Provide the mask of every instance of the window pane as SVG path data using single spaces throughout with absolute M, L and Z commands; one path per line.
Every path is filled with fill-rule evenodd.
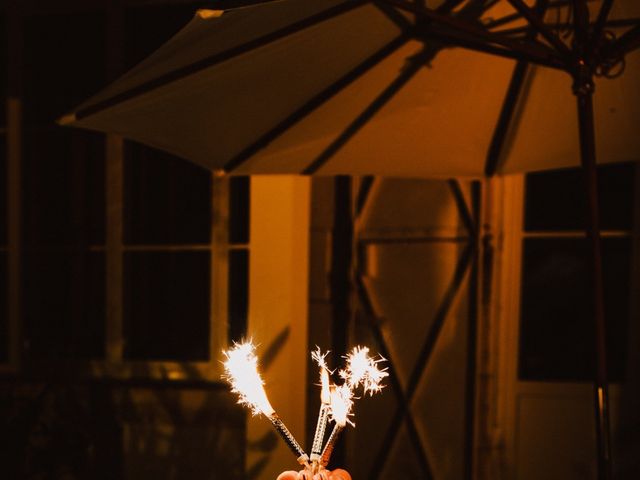
M 103 253 L 86 253 L 82 254 L 60 253 L 30 253 L 24 256 L 22 286 L 23 284 L 23 312 L 30 356 L 34 358 L 100 358 L 104 357 L 105 303 L 105 265 Z
M 25 117 L 27 123 L 34 123 L 52 125 L 55 119 L 68 112 L 91 95 L 97 92 L 105 83 L 106 22 L 104 13 L 75 13 L 63 15 L 38 15 L 25 18 L 25 25 L 23 78 Z
M 125 164 L 125 211 L 124 215 L 125 227 L 125 244 L 198 244 L 209 243 L 211 228 L 211 175 L 209 171 L 172 155 L 130 141 L 127 145 L 127 156 Z
M 551 231 L 582 230 L 585 226 L 586 203 L 582 173 L 580 168 L 528 174 L 526 180 L 525 231 Z M 618 164 L 598 167 L 599 181 L 600 213 L 602 228 L 609 230 L 630 230 L 632 226 L 633 191 L 635 164 Z
M 168 40 L 190 21 L 198 8 L 211 8 L 211 4 L 207 2 L 194 2 L 183 5 L 163 5 L 134 7 L 126 9 L 126 68 L 131 68 L 151 54 L 160 46 Z
M 588 262 L 590 258 L 587 239 L 527 239 L 524 244 L 519 369 L 521 380 L 552 380 L 585 381 L 592 379 L 594 370 L 594 328 L 591 302 L 592 298 Z M 624 376 L 627 347 L 627 329 L 630 312 L 630 284 L 631 240 L 627 238 L 605 238 L 603 242 L 603 261 L 605 292 L 605 316 L 607 323 L 608 366 L 611 380 L 621 381 Z
M 125 338 L 125 356 L 130 359 L 147 360 L 205 361 L 209 359 L 210 275 L 210 252 L 127 252 L 125 256 L 124 320 Z
M 250 184 L 249 177 L 232 177 L 230 180 L 230 195 L 229 202 L 230 206 L 229 223 L 229 243 L 234 244 L 245 244 L 249 242 L 249 220 L 250 198 Z
M 248 297 L 249 253 L 247 249 L 239 249 L 229 251 L 228 293 L 228 338 L 229 342 L 238 341 L 245 337 L 247 329 Z
M 26 132 L 26 141 L 24 147 L 23 176 L 23 201 L 24 217 L 23 222 L 24 240 L 27 245 L 66 245 L 71 247 L 104 243 L 105 233 L 104 150 L 104 140 L 102 135 L 81 131 L 57 129 L 48 130 L 30 130 Z
M 8 330 L 8 306 L 7 302 L 8 282 L 8 267 L 7 256 L 5 252 L 0 252 L 0 363 L 6 363 L 8 360 L 9 345 Z

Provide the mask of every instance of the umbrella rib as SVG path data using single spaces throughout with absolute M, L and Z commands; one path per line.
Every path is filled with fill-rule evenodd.
M 521 0 L 508 0 L 512 5 L 517 10 L 524 16 L 531 26 L 549 42 L 563 57 L 567 62 L 571 57 L 571 51 L 561 39 L 544 24 L 541 17 L 534 12 Z
M 519 61 L 514 68 L 505 98 L 491 142 L 488 150 L 485 167 L 485 175 L 490 177 L 496 174 L 507 134 L 511 125 L 516 106 L 522 89 L 528 68 L 528 63 Z
M 412 27 L 412 24 L 402 15 L 395 9 L 383 0 L 374 0 L 373 2 L 376 7 L 393 22 L 400 28 L 404 30 L 405 29 Z
M 496 173 L 506 137 L 512 122 L 516 106 L 522 90 L 528 69 L 528 64 L 519 60 L 514 69 L 493 136 L 487 153 L 487 157 L 485 165 L 485 176 L 492 176 Z M 548 0 L 537 0 L 534 9 L 536 15 L 543 17 L 548 7 Z M 531 40 L 535 39 L 537 33 L 535 29 L 528 27 L 526 31 L 526 38 Z
M 483 24 L 485 28 L 492 29 L 513 22 L 522 18 L 522 15 L 519 13 L 511 13 L 513 14 L 506 15 L 502 17 L 490 20 Z M 553 9 L 565 7 L 570 0 L 565 0 L 563 1 L 550 2 L 548 6 L 548 10 Z M 545 23 L 548 28 L 553 26 L 551 24 Z M 528 29 L 530 27 L 521 27 L 521 30 Z M 502 33 L 502 30 L 497 30 L 496 33 Z
M 513 22 L 523 17 L 518 13 L 514 13 L 495 19 L 493 19 L 483 24 L 484 28 L 489 29 L 493 29 Z M 498 30 L 493 32 L 500 33 L 502 32 Z
M 564 71 L 567 66 L 558 59 L 537 57 L 522 53 L 491 45 L 470 37 L 466 37 L 463 33 L 454 30 L 442 31 L 432 28 L 422 30 L 421 35 L 422 39 L 431 38 L 445 42 L 471 50 L 476 51 L 514 60 L 522 61 L 536 64 L 550 68 L 559 69 Z
M 408 42 L 411 36 L 406 33 L 397 37 L 329 86 L 320 92 L 270 130 L 264 134 L 224 165 L 224 172 L 229 173 L 238 168 L 250 158 L 292 127 L 340 92 L 401 47 Z
M 536 62 L 542 64 L 555 63 L 554 60 L 558 60 L 557 52 L 540 43 L 523 43 L 512 38 L 499 35 L 484 28 L 459 19 L 453 16 L 443 14 L 418 4 L 412 3 L 406 0 L 384 0 L 398 8 L 412 12 L 423 17 L 428 20 L 473 37 L 478 42 L 483 41 L 492 44 L 497 44 L 532 59 L 536 59 Z M 564 65 L 566 59 L 560 58 Z
M 595 52 L 602 37 L 604 28 L 612 6 L 614 0 L 604 0 L 602 5 L 599 11 L 594 25 L 591 31 L 591 38 L 589 44 L 589 49 L 590 53 Z
M 589 41 L 589 10 L 585 0 L 573 0 L 574 39 L 574 49 L 578 57 L 578 58 L 586 56 L 587 45 Z
M 326 149 L 301 172 L 306 175 L 311 175 L 315 173 L 323 166 L 352 138 L 357 134 L 372 117 L 382 109 L 423 66 L 434 53 L 431 49 L 423 49 L 417 56 L 413 58 L 411 64 L 399 74 L 397 78 L 378 95 L 342 132 Z
M 605 27 L 617 28 L 622 27 L 636 26 L 640 22 L 640 18 L 630 18 L 626 19 L 613 19 L 609 20 L 605 23 Z M 506 35 L 522 34 L 530 30 L 530 26 L 524 26 L 498 30 L 495 32 Z M 573 23 L 568 23 L 546 23 L 547 26 L 553 29 L 562 29 L 573 28 Z M 590 23 L 591 29 L 596 24 Z
M 185 78 L 198 72 L 270 44 L 304 30 L 322 22 L 341 15 L 357 8 L 365 4 L 367 0 L 355 0 L 345 2 L 286 26 L 280 29 L 224 51 L 215 54 L 169 72 L 103 100 L 78 110 L 75 115 L 75 119 L 81 119 L 136 97 Z
M 500 159 L 509 128 L 513 119 L 513 115 L 520 96 L 526 75 L 529 68 L 528 64 L 520 61 L 516 65 L 513 71 L 498 120 L 487 154 L 487 158 L 484 171 L 485 175 L 491 177 L 497 172 Z M 545 13 L 549 5 L 548 0 L 538 0 L 534 7 L 534 13 L 542 17 Z M 537 31 L 530 27 L 527 27 L 526 34 L 527 38 L 535 39 Z
M 433 25 L 423 25 L 420 31 L 423 39 L 428 38 L 432 38 L 471 50 L 477 51 L 507 58 L 530 62 L 553 68 L 565 70 L 567 65 L 559 59 L 542 58 L 521 52 L 517 52 L 490 44 L 475 36 L 471 35 L 467 32 L 456 29 L 451 29 L 443 30 Z M 459 15 L 465 14 L 463 10 Z
M 606 56 L 623 56 L 627 53 L 639 47 L 640 47 L 640 24 L 636 24 L 635 26 L 626 32 L 613 43 L 606 51 Z

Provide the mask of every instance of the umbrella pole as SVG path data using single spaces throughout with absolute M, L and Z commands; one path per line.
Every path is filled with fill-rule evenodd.
M 612 462 L 610 436 L 608 382 L 607 375 L 606 328 L 604 312 L 603 278 L 598 201 L 598 192 L 595 147 L 595 138 L 593 108 L 593 78 L 589 68 L 581 61 L 574 76 L 574 93 L 577 99 L 581 159 L 588 205 L 588 216 L 585 229 L 589 239 L 591 254 L 591 275 L 595 331 L 596 363 L 594 385 L 595 414 L 598 469 L 598 480 L 610 480 L 612 476 Z

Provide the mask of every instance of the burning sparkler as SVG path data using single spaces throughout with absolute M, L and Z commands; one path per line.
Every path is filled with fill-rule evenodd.
M 330 389 L 329 370 L 325 360 L 326 356 L 329 352 L 323 354 L 318 346 L 317 349 L 312 353 L 312 357 L 320 367 L 321 393 L 321 404 L 314 436 L 310 458 L 314 472 L 314 474 L 321 458 L 322 448 L 327 422 L 329 416 L 331 400 Z
M 239 403 L 249 407 L 254 415 L 263 414 L 269 419 L 276 430 L 296 456 L 299 463 L 308 467 L 309 458 L 302 448 L 275 412 L 268 399 L 264 387 L 264 383 L 258 371 L 257 360 L 254 345 L 249 341 L 241 344 L 236 343 L 231 350 L 224 352 L 226 359 L 224 363 L 226 380 L 231 384 L 232 392 L 237 393 L 239 397 Z
M 331 399 L 330 403 L 331 413 L 331 420 L 335 422 L 334 427 L 321 454 L 320 464 L 325 468 L 328 464 L 331 456 L 337 439 L 347 423 L 354 425 L 349 419 L 353 404 L 353 392 L 346 383 L 341 386 L 332 386 L 330 394 Z
M 338 437 L 348 423 L 355 425 L 349 419 L 353 405 L 354 393 L 361 386 L 365 395 L 379 392 L 383 388 L 382 381 L 388 374 L 385 369 L 379 369 L 379 363 L 385 359 L 369 357 L 369 349 L 365 347 L 355 347 L 346 357 L 346 367 L 338 372 L 344 383 L 339 386 L 331 384 L 330 377 L 331 372 L 326 363 L 325 359 L 328 352 L 323 354 L 319 348 L 312 353 L 312 357 L 320 367 L 321 393 L 321 405 L 311 452 L 310 459 L 277 415 L 270 403 L 264 389 L 264 383 L 258 371 L 258 360 L 255 354 L 255 346 L 250 342 L 238 344 L 228 351 L 224 352 L 226 359 L 224 363 L 225 373 L 224 377 L 231 385 L 233 392 L 238 394 L 239 398 L 238 402 L 250 408 L 253 414 L 264 414 L 269 420 L 296 456 L 299 463 L 305 466 L 305 472 L 312 476 L 319 472 L 324 474 L 323 467 L 327 465 Z M 327 421 L 335 422 L 334 427 L 324 448 L 322 447 Z

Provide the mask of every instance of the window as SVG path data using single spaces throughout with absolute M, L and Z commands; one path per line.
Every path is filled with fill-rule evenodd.
M 202 2 L 127 7 L 91 6 L 79 4 L 67 9 L 27 7 L 17 28 L 23 47 L 19 57 L 11 61 L 21 67 L 2 71 L 21 71 L 22 89 L 17 99 L 22 107 L 22 131 L 20 205 L 7 206 L 8 167 L 6 115 L 0 115 L 0 320 L 0 364 L 8 364 L 10 352 L 20 346 L 25 369 L 41 374 L 59 371 L 82 374 L 170 379 L 219 380 L 218 353 L 230 340 L 244 336 L 247 324 L 249 236 L 248 227 L 249 183 L 247 178 L 219 179 L 210 172 L 175 156 L 132 142 L 91 132 L 58 127 L 54 120 L 80 103 L 118 74 L 115 64 L 130 68 L 162 44 L 188 22 Z M 12 321 L 8 314 L 9 282 L 12 275 L 19 279 L 21 290 L 20 310 Z M 20 213 L 20 228 L 9 225 L 9 207 Z M 11 252 L 8 238 L 18 231 L 21 249 Z M 0 60 L 6 65 L 6 34 L 0 40 Z M 17 273 L 8 267 L 11 258 L 20 259 Z M 21 339 L 9 326 L 14 321 L 21 325 Z M 6 80 L 0 79 L 4 106 Z
M 209 329 L 212 256 L 211 233 L 212 180 L 210 172 L 175 157 L 141 145 L 127 142 L 124 166 L 124 205 L 123 209 L 124 259 L 123 321 L 125 358 L 137 360 L 170 360 L 207 361 L 210 355 Z
M 553 381 L 589 381 L 593 378 L 595 353 L 594 330 L 590 300 L 592 296 L 588 268 L 590 256 L 589 244 L 583 232 L 585 222 L 586 202 L 580 169 L 528 174 L 525 183 L 525 206 L 521 288 L 519 374 L 520 380 Z M 627 331 L 630 317 L 633 213 L 635 172 L 637 167 L 632 163 L 599 167 L 600 214 L 602 227 L 605 315 L 607 328 L 608 365 L 610 381 L 624 380 L 627 349 Z

